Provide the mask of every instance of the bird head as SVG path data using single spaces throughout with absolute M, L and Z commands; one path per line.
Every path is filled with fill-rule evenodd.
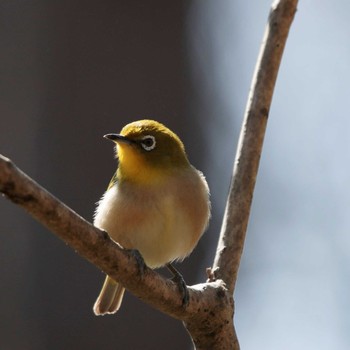
M 117 175 L 119 181 L 128 180 L 142 182 L 149 182 L 156 181 L 162 178 L 170 172 L 185 168 L 189 166 L 189 162 L 182 142 L 176 134 L 159 122 L 152 120 L 139 120 L 126 125 L 119 134 L 107 134 L 104 137 L 116 143 L 116 154 L 119 160 L 119 165 Z

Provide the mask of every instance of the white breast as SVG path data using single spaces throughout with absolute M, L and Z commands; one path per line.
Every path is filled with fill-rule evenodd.
M 171 179 L 162 185 L 148 187 L 125 184 L 112 186 L 103 196 L 97 207 L 94 222 L 95 226 L 107 231 L 110 237 L 127 249 L 138 249 L 142 255 L 147 265 L 153 268 L 161 266 L 176 259 L 183 259 L 192 251 L 204 230 L 207 224 L 209 215 L 209 204 L 207 187 L 196 171 L 196 177 L 190 176 L 180 179 L 176 177 Z

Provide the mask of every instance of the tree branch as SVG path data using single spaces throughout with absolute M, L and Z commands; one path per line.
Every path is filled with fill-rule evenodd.
M 197 293 L 202 289 L 200 285 L 190 288 L 190 304 L 185 310 L 182 306 L 182 298 L 175 283 L 164 278 L 153 270 L 146 268 L 142 273 L 138 269 L 138 265 L 133 254 L 123 249 L 111 240 L 106 232 L 100 230 L 88 222 L 52 195 L 21 171 L 8 159 L 0 155 L 0 191 L 12 201 L 23 208 L 37 220 L 60 238 L 82 256 L 113 278 L 119 281 L 137 296 L 161 311 L 174 317 L 183 320 L 191 316 L 194 307 L 198 307 Z M 219 287 L 219 283 L 212 287 Z M 205 292 L 209 296 L 210 292 Z
M 138 297 L 164 313 L 183 321 L 190 334 L 197 349 L 240 349 L 233 324 L 234 303 L 232 297 L 242 252 L 253 193 L 268 115 L 277 74 L 289 29 L 296 10 L 297 0 L 281 0 L 273 4 L 253 80 L 241 133 L 238 150 L 233 171 L 233 177 L 218 246 L 217 252 L 209 282 L 189 287 L 189 305 L 182 307 L 182 298 L 175 284 L 148 268 L 140 272 L 134 256 L 114 243 L 106 233 L 96 228 L 58 200 L 17 168 L 9 159 L 0 156 L 0 191 L 15 203 L 19 205 L 86 259 L 117 280 Z
M 245 239 L 246 232 L 257 174 L 269 112 L 276 80 L 283 52 L 288 35 L 297 7 L 298 0 L 283 0 L 273 2 L 255 70 L 250 90 L 233 169 L 233 174 L 218 245 L 212 271 L 213 279 L 218 278 L 224 280 L 229 290 L 233 293 L 236 281 Z
M 161 311 L 173 317 L 184 321 L 194 338 L 202 339 L 203 334 L 213 334 L 206 340 L 212 344 L 209 348 L 214 349 L 223 332 L 223 325 L 231 324 L 233 313 L 232 296 L 227 291 L 222 281 L 218 280 L 213 283 L 198 284 L 189 288 L 189 303 L 186 308 L 182 306 L 182 296 L 179 292 L 177 285 L 170 280 L 164 278 L 154 271 L 146 267 L 141 273 L 138 268 L 138 264 L 133 254 L 121 248 L 110 239 L 107 233 L 100 230 L 85 220 L 44 189 L 20 170 L 8 159 L 0 155 L 0 191 L 12 201 L 23 208 L 36 219 L 54 233 L 83 257 L 102 270 L 107 274 L 121 283 L 136 296 Z M 235 340 L 232 326 L 226 330 L 227 343 L 232 344 Z M 213 322 L 212 318 L 208 318 L 208 313 L 215 313 L 217 316 Z

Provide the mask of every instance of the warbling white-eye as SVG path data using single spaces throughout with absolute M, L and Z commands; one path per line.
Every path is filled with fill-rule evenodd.
M 126 249 L 135 249 L 141 254 L 146 264 L 151 268 L 157 268 L 168 264 L 176 260 L 182 260 L 191 253 L 208 225 L 210 213 L 209 188 L 203 175 L 191 165 L 187 157 L 183 144 L 177 135 L 160 123 L 152 120 L 141 120 L 126 125 L 119 134 L 108 134 L 104 137 L 116 143 L 116 153 L 119 163 L 117 170 L 97 207 L 94 219 L 94 226 L 106 231 L 112 239 Z M 103 315 L 109 313 L 115 313 L 120 307 L 125 288 L 116 281 L 107 276 L 93 309 L 96 315 Z

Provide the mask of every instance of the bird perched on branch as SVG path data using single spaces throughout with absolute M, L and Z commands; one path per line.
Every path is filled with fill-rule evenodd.
M 119 243 L 124 248 L 138 250 L 149 268 L 156 268 L 167 265 L 176 276 L 176 270 L 169 264 L 173 261 L 183 259 L 191 253 L 208 225 L 210 214 L 209 189 L 204 176 L 190 164 L 183 144 L 178 136 L 162 124 L 152 120 L 140 120 L 126 125 L 119 134 L 108 134 L 103 136 L 116 144 L 116 155 L 119 160 L 119 166 L 102 198 L 99 202 L 94 217 L 94 225 L 99 228 L 105 230 L 113 240 Z M 107 276 L 93 309 L 96 315 L 102 315 L 116 312 L 120 307 L 125 289 L 118 282 Z

